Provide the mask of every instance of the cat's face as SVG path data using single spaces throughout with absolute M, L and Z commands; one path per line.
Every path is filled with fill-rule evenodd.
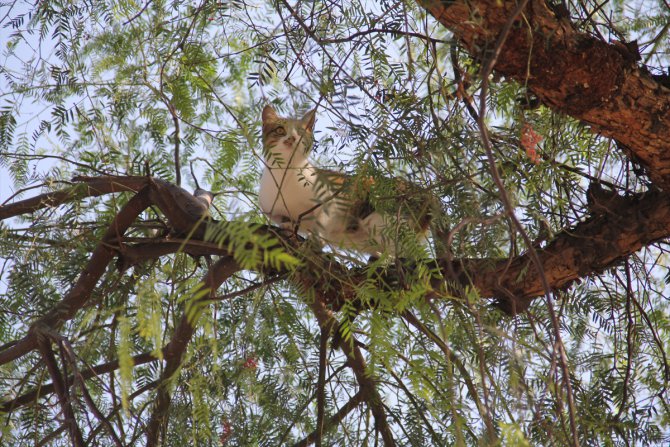
M 302 119 L 280 118 L 272 106 L 266 105 L 262 113 L 262 134 L 264 154 L 267 161 L 280 166 L 299 163 L 305 161 L 313 143 L 313 128 L 315 120 L 315 109 L 306 113 Z

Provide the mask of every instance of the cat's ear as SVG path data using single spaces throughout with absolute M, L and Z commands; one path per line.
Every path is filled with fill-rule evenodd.
M 265 122 L 270 122 L 277 121 L 279 118 L 275 110 L 272 106 L 268 104 L 264 108 L 262 112 L 262 121 Z
M 302 119 L 303 120 L 301 120 L 305 128 L 309 129 L 313 129 L 315 123 L 316 113 L 316 108 L 314 108 L 306 113 Z

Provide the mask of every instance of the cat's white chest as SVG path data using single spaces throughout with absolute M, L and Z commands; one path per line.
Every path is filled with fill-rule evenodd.
M 317 206 L 318 202 L 315 187 L 317 180 L 317 171 L 310 163 L 306 163 L 299 167 L 279 168 L 272 169 L 265 167 L 262 175 L 259 196 L 259 200 L 262 211 L 272 219 L 275 223 L 282 224 L 290 223 L 295 224 L 300 221 L 300 231 L 313 231 L 318 225 L 318 220 L 322 210 Z

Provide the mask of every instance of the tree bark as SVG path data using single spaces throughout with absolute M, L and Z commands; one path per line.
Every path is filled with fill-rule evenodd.
M 544 248 L 536 247 L 547 280 L 552 289 L 566 288 L 575 281 L 616 265 L 619 261 L 652 243 L 670 237 L 670 194 L 658 191 L 622 196 L 604 190 L 590 202 L 591 216 L 575 226 L 558 233 Z M 544 295 L 540 275 L 532 265 L 526 253 L 512 259 L 471 259 L 437 260 L 443 275 L 456 280 L 463 285 L 475 285 L 482 297 L 496 298 L 501 308 L 510 314 L 524 311 L 533 299 Z M 345 301 L 356 299 L 356 285 L 368 278 L 365 271 L 348 268 L 332 259 L 304 259 L 309 264 L 317 261 L 324 264 L 301 269 L 292 279 L 305 289 L 318 287 L 323 301 L 337 309 Z M 148 259 L 153 259 L 179 250 L 195 255 L 229 255 L 226 248 L 193 237 L 187 240 L 175 238 L 155 240 L 137 244 L 123 241 L 123 250 L 117 249 L 121 259 L 120 266 L 124 268 Z M 13 344 L 6 345 L 0 351 L 0 365 L 9 362 L 37 347 L 34 336 L 29 335 Z M 286 244 L 287 249 L 295 244 L 295 240 L 264 225 L 258 229 L 259 234 L 270 232 Z M 68 320 L 74 311 L 59 311 L 55 309 L 41 319 L 52 325 L 56 315 Z M 108 233 L 109 247 L 122 242 L 115 233 Z M 327 281 L 309 272 L 325 271 L 332 272 Z M 122 224 L 124 228 L 131 223 L 129 219 Z M 119 227 L 117 223 L 110 226 L 113 230 Z M 94 187 L 88 192 L 98 194 Z M 51 206 L 41 201 L 41 207 Z M 78 299 L 74 308 L 82 304 Z M 101 185 L 108 180 L 102 178 Z M 149 201 L 139 207 L 148 206 Z M 107 193 L 117 192 L 110 189 Z
M 670 139 L 670 90 L 654 80 L 646 70 L 635 65 L 639 57 L 635 45 L 626 45 L 620 42 L 607 43 L 596 37 L 576 30 L 567 18 L 562 18 L 542 0 L 531 0 L 516 21 L 502 47 L 494 69 L 528 87 L 546 106 L 574 117 L 588 124 L 594 131 L 618 141 L 628 156 L 645 167 L 654 184 L 666 191 L 670 189 L 670 153 L 667 143 Z M 498 36 L 516 5 L 513 0 L 468 0 L 452 1 L 416 0 L 434 17 L 455 35 L 474 58 L 485 62 L 493 51 Z
M 576 281 L 614 266 L 623 259 L 655 241 L 666 238 L 670 235 L 670 195 L 656 191 L 623 197 L 613 194 L 608 203 L 592 204 L 592 216 L 572 228 L 562 231 L 545 247 L 536 249 L 549 285 L 554 289 L 566 288 Z M 456 262 L 454 268 L 462 268 L 461 283 L 469 276 L 483 297 L 497 297 L 501 308 L 511 314 L 526 310 L 533 298 L 545 295 L 540 275 L 534 267 L 527 253 L 510 260 L 501 260 L 492 269 L 490 261 L 470 261 Z M 443 271 L 449 271 L 448 267 L 443 263 Z

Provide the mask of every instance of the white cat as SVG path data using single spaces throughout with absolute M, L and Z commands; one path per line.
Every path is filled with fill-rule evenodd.
M 262 132 L 265 167 L 261 180 L 259 200 L 262 211 L 283 228 L 292 229 L 296 227 L 301 234 L 314 234 L 330 245 L 376 255 L 387 249 L 394 251 L 398 225 L 409 228 L 415 233 L 424 235 L 430 223 L 430 205 L 424 200 L 420 213 L 406 212 L 384 215 L 373 208 L 368 199 L 369 187 L 374 183 L 372 179 L 361 181 L 340 173 L 315 167 L 308 158 L 313 142 L 313 131 L 316 110 L 309 111 L 300 119 L 280 118 L 273 107 L 269 105 L 262 110 L 263 127 Z M 408 183 L 399 179 L 395 181 L 402 190 Z M 398 211 L 404 202 L 394 197 Z

